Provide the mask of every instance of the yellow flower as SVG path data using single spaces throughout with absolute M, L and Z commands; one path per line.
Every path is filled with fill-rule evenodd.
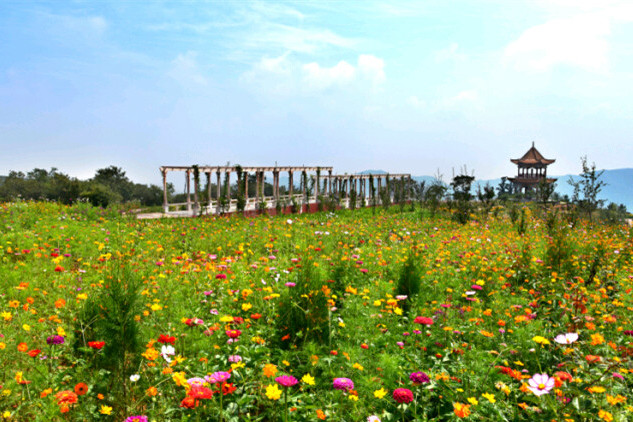
M 251 309 L 252 308 L 252 304 L 248 303 L 243 303 L 241 307 L 243 311 L 247 311 Z
M 306 384 L 313 386 L 315 385 L 315 379 L 309 374 L 305 374 L 300 380 Z
M 588 388 L 588 391 L 592 393 L 602 393 L 606 391 L 606 390 L 604 387 L 600 386 L 593 386 Z
M 355 395 L 350 395 L 348 396 L 349 400 L 354 401 L 358 401 L 358 397 Z
M 231 366 L 232 370 L 235 371 L 240 369 L 246 366 L 245 365 L 242 361 L 234 363 Z
M 267 397 L 268 398 L 272 400 L 278 400 L 281 396 L 282 391 L 278 388 L 276 384 L 273 384 L 266 387 L 266 393 L 265 393 Z
M 11 413 L 9 411 L 5 411 L 2 415 L 3 418 L 8 419 L 11 417 Z
M 26 331 L 30 331 L 31 327 L 27 324 L 23 324 L 22 328 Z
M 544 345 L 548 345 L 551 343 L 547 339 L 541 336 L 535 336 L 532 340 L 539 344 Z
M 4 311 L 1 315 L 2 317 L 5 321 L 9 321 L 12 320 L 13 317 L 11 313 Z
M 382 388 L 378 390 L 375 390 L 373 394 L 375 398 L 382 399 L 387 393 L 387 391 L 383 388 Z
M 489 393 L 483 393 L 482 396 L 483 397 L 487 399 L 490 403 L 495 403 L 496 401 L 496 400 L 493 394 Z
M 604 337 L 600 334 L 596 333 L 591 335 L 591 345 L 598 345 L 604 343 Z
M 476 398 L 472 397 L 471 397 L 467 399 L 468 402 L 473 405 L 478 405 L 478 400 Z
M 361 371 L 365 370 L 364 369 L 364 367 L 358 363 L 355 363 L 353 366 L 353 368 L 357 369 Z
M 102 414 L 106 415 L 110 415 L 112 411 L 112 407 L 104 405 L 102 405 L 99 411 Z
M 6 348 L 6 344 L 1 342 L 0 343 L 0 350 L 2 350 Z
M 157 304 L 153 304 L 152 306 L 151 304 L 151 310 L 154 311 L 158 311 L 163 309 L 162 305 Z
M 220 318 L 220 321 L 223 322 L 233 322 L 233 317 L 229 316 L 224 316 Z

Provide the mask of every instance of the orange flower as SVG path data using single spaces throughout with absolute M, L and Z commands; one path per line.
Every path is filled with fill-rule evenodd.
M 76 403 L 78 399 L 77 394 L 72 391 L 68 390 L 64 390 L 57 393 L 55 397 L 57 398 L 57 404 L 62 407 L 68 407 L 68 406 Z M 63 408 L 61 412 L 64 412 Z
M 28 348 L 28 345 L 26 343 L 22 342 L 23 343 L 19 343 L 17 347 L 18 351 L 23 352 L 27 352 Z
M 263 369 L 263 374 L 267 377 L 269 378 L 275 375 L 277 372 L 278 371 L 276 365 L 272 364 L 266 364 Z
M 318 418 L 321 420 L 325 420 L 326 419 L 326 415 L 325 414 L 321 409 L 317 409 L 316 413 Z
M 147 396 L 152 397 L 156 396 L 158 394 L 158 390 L 154 386 L 150 386 L 146 391 Z
M 52 393 L 52 388 L 49 388 L 44 390 L 40 393 L 40 397 L 43 398 L 47 397 L 48 395 Z
M 458 417 L 463 418 L 468 417 L 470 414 L 470 405 L 468 405 L 460 403 L 453 403 L 454 408 L 454 412 Z
M 61 309 L 62 308 L 66 305 L 66 301 L 63 299 L 61 298 L 55 301 L 55 306 L 57 309 Z
M 85 395 L 87 393 L 88 389 L 88 385 L 82 382 L 81 382 L 77 384 L 76 385 L 74 388 L 75 393 L 79 396 Z

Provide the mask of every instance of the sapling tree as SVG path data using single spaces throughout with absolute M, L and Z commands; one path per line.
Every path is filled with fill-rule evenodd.
M 597 198 L 599 194 L 606 183 L 600 179 L 605 170 L 596 171 L 596 166 L 594 162 L 590 167 L 586 156 L 581 157 L 582 169 L 579 180 L 575 181 L 570 177 L 567 182 L 574 188 L 574 192 L 572 200 L 581 210 L 586 213 L 590 221 L 592 221 L 592 213 L 603 205 L 605 200 Z

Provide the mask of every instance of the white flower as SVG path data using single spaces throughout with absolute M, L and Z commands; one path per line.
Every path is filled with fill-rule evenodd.
M 561 334 L 557 335 L 554 339 L 554 341 L 560 344 L 571 344 L 578 340 L 579 336 L 577 333 L 568 333 L 564 334 Z
M 294 222 L 290 219 L 287 219 L 286 223 L 288 224 L 292 224 Z
M 175 348 L 169 345 L 163 345 L 161 348 L 161 355 L 169 364 L 172 360 L 168 357 L 175 355 Z
M 134 374 L 130 376 L 130 381 L 132 382 L 136 382 L 140 379 L 140 375 L 136 374 Z

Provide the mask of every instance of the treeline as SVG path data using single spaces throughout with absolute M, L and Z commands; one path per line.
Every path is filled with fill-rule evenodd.
M 51 200 L 66 204 L 70 204 L 80 201 L 86 201 L 95 206 L 105 207 L 117 203 L 128 203 L 135 202 L 143 206 L 154 206 L 163 204 L 163 190 L 160 186 L 135 183 L 129 180 L 122 168 L 111 166 L 106 168 L 98 169 L 93 178 L 86 180 L 80 180 L 63 173 L 54 168 L 49 171 L 42 169 L 36 168 L 26 173 L 16 171 L 12 171 L 0 181 L 0 201 L 10 201 L 19 199 L 30 200 Z M 168 184 L 168 191 L 169 195 L 173 194 L 173 187 Z

